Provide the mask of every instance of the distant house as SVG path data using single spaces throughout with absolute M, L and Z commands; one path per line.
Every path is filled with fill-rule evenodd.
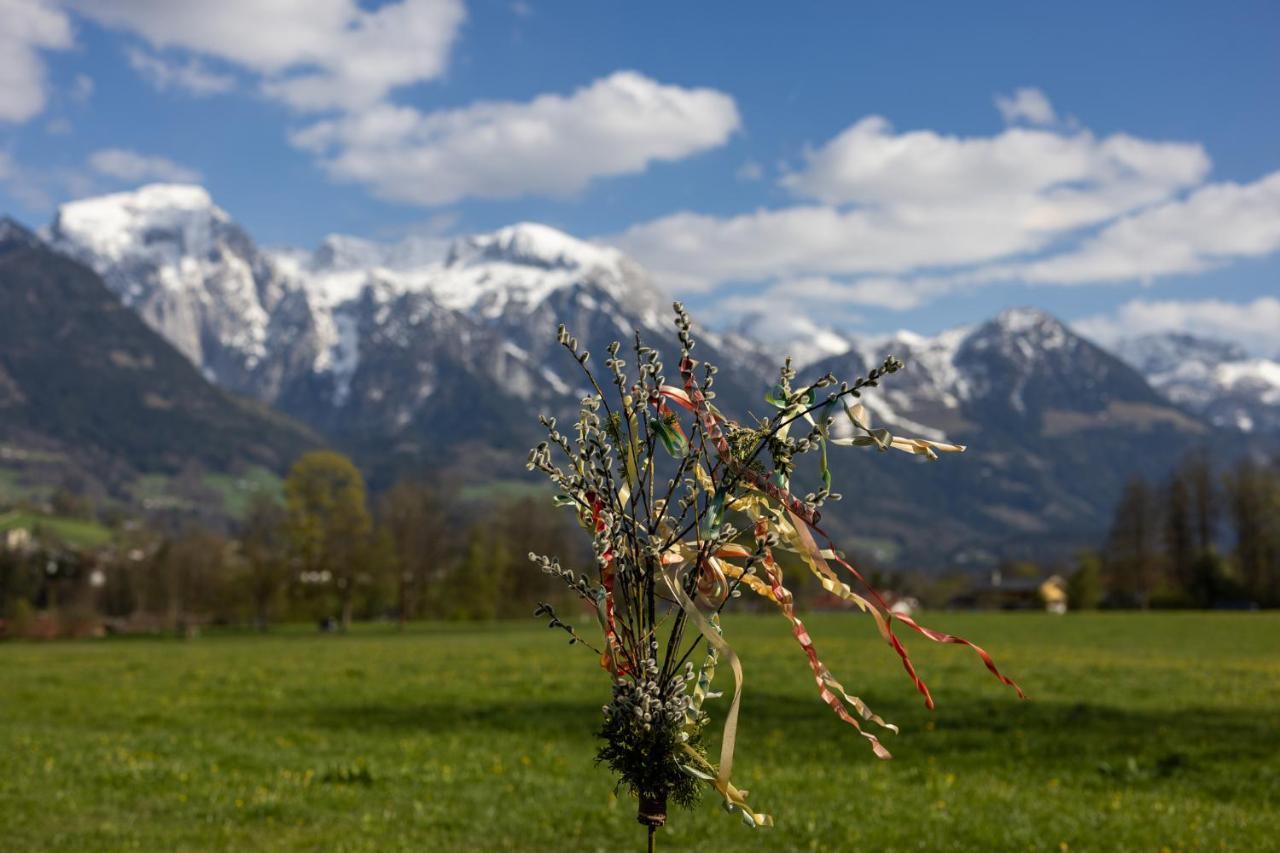
M 988 583 L 953 599 L 950 604 L 955 607 L 1010 610 L 1029 609 L 1043 609 L 1048 612 L 1059 614 L 1065 613 L 1068 607 L 1067 586 L 1065 579 L 1056 574 L 1045 578 L 1004 578 L 999 570 L 992 573 Z
M 4 550 L 16 552 L 27 552 L 32 546 L 32 538 L 31 533 L 26 527 L 14 527 L 3 532 L 3 544 Z
M 920 609 L 920 603 L 918 599 L 912 596 L 899 595 L 893 592 L 886 592 L 882 596 L 888 605 L 891 612 L 899 615 L 910 616 Z

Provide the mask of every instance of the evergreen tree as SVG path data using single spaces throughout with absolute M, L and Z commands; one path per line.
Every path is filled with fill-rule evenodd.
M 1157 563 L 1157 515 L 1154 497 L 1146 481 L 1137 476 L 1127 483 L 1114 515 L 1105 551 L 1106 589 L 1111 605 L 1124 607 L 1145 606 L 1148 600 Z
M 1202 449 L 1191 454 L 1182 467 L 1182 475 L 1189 488 L 1192 517 L 1194 522 L 1196 554 L 1203 554 L 1216 548 L 1221 505 L 1221 497 L 1207 451 Z
M 1264 466 L 1250 458 L 1241 461 L 1226 479 L 1228 508 L 1235 534 L 1235 560 L 1245 592 L 1261 605 L 1268 606 L 1280 604 L 1280 475 L 1275 466 Z
M 1174 595 L 1187 596 L 1195 581 L 1195 569 L 1201 555 L 1193 513 L 1192 491 L 1185 471 L 1179 470 L 1173 474 L 1167 484 L 1165 494 L 1164 535 L 1166 564 L 1168 571 L 1167 583 Z

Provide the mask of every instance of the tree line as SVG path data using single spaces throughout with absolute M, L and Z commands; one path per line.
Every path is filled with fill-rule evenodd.
M 77 633 L 96 625 L 112 630 L 175 630 L 188 633 L 208 624 L 253 625 L 264 629 L 277 622 L 309 620 L 343 629 L 357 619 L 490 619 L 527 615 L 538 600 L 560 601 L 564 586 L 533 569 L 526 556 L 531 550 L 586 558 L 572 516 L 539 497 L 461 501 L 458 487 L 413 480 L 401 481 L 373 500 L 359 471 L 347 457 L 328 450 L 301 456 L 286 477 L 281 494 L 257 493 L 241 521 L 226 530 L 187 521 L 172 530 L 134 518 L 120 523 L 109 546 L 78 550 L 38 536 L 23 547 L 0 547 L 0 611 L 11 634 L 30 633 L 37 613 L 55 614 L 60 624 L 46 627 L 46 632 Z
M 1248 457 L 1221 471 L 1215 468 L 1205 450 L 1189 454 L 1163 481 L 1153 483 L 1137 476 L 1128 482 L 1113 515 L 1108 534 L 1100 550 L 1083 555 L 1071 581 L 1070 596 L 1074 608 L 1102 605 L 1129 607 L 1280 607 L 1280 457 L 1264 460 Z

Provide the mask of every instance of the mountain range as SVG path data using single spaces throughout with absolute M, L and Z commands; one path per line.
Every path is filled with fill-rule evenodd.
M 349 237 L 329 237 L 314 252 L 263 249 L 198 186 L 156 185 L 63 205 L 38 241 L 99 280 L 214 386 L 271 407 L 352 453 L 378 485 L 419 470 L 449 468 L 477 480 L 519 477 L 522 455 L 537 437 L 536 412 L 571 412 L 585 388 L 576 364 L 556 348 L 555 327 L 562 321 L 600 358 L 608 341 L 641 332 L 647 343 L 674 357 L 669 300 L 643 269 L 618 251 L 529 222 L 453 241 L 419 239 L 388 246 Z M 1147 336 L 1104 350 L 1042 311 L 1014 308 L 983 324 L 925 337 L 907 333 L 872 340 L 804 324 L 778 329 L 760 317 L 702 334 L 697 355 L 720 366 L 717 401 L 730 410 L 763 414 L 762 398 L 784 350 L 808 373 L 852 378 L 892 352 L 909 365 L 863 399 L 878 424 L 903 433 L 966 443 L 971 452 L 938 465 L 856 452 L 835 457 L 846 498 L 847 533 L 893 562 L 983 562 L 1012 553 L 1058 553 L 1096 537 L 1128 475 L 1163 476 L 1179 455 L 1225 431 L 1241 446 L 1280 436 L 1280 365 L 1218 342 L 1183 336 Z

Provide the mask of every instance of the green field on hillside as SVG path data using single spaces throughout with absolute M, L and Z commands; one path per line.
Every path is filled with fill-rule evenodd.
M 28 512 L 16 510 L 0 514 L 0 532 L 15 528 L 24 528 L 36 534 L 43 534 L 70 546 L 90 548 L 101 546 L 110 540 L 112 533 L 108 528 L 94 521 L 82 519 Z
M 607 772 L 593 766 L 593 731 L 609 687 L 590 655 L 532 620 L 525 624 L 368 627 L 344 638 L 295 629 L 271 635 L 0 645 L 0 850 L 498 850 L 641 850 L 645 844 L 632 801 L 613 797 Z M 834 673 L 903 731 L 885 739 L 896 759 L 882 763 L 819 702 L 803 656 L 780 617 L 729 615 L 725 630 L 743 655 L 746 679 L 735 779 L 778 824 L 771 830 L 748 830 L 709 794 L 694 813 L 676 812 L 658 838 L 659 850 L 1089 850 L 1274 849 L 1280 836 L 1280 614 L 938 614 L 925 621 L 983 643 L 1029 691 L 1026 703 L 995 682 L 966 649 L 913 642 L 911 649 L 939 704 L 926 712 L 891 652 L 878 641 L 871 622 L 852 614 L 814 614 L 806 623 Z

